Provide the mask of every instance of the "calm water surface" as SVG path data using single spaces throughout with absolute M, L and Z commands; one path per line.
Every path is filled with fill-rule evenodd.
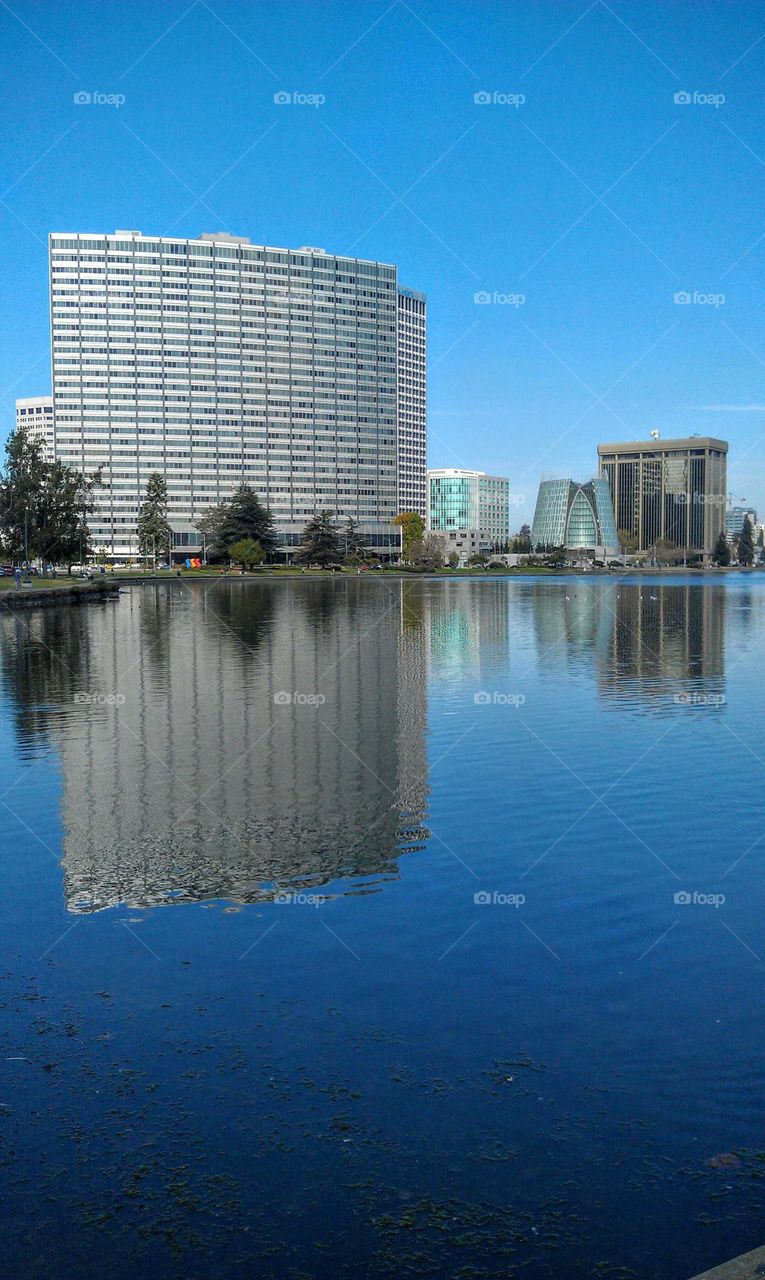
M 128 588 L 113 603 L 2 616 L 0 752 L 0 1155 L 4 1274 L 53 1280 L 91 1275 L 292 1280 L 420 1277 L 629 1277 L 680 1280 L 765 1241 L 761 1196 L 765 1168 L 763 999 L 765 799 L 763 776 L 765 578 L 742 574 L 719 579 L 383 580 L 225 582 Z

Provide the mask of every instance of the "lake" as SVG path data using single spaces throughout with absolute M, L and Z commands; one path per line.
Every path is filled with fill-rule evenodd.
M 69 1280 L 101 1273 L 146 1279 L 395 1280 L 405 1277 L 605 1277 L 680 1280 L 763 1243 L 760 1183 L 765 1175 L 765 1039 L 762 1033 L 765 903 L 764 576 L 743 573 L 717 577 L 393 579 L 381 576 L 164 583 L 124 588 L 115 602 L 0 614 L 2 716 L 0 720 L 0 972 L 0 1217 L 8 1276 Z

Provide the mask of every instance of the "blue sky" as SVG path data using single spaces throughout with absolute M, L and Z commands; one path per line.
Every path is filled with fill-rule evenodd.
M 49 391 L 46 238 L 48 231 L 106 231 L 133 226 L 147 233 L 189 235 L 223 229 L 279 246 L 310 245 L 398 263 L 400 282 L 425 291 L 429 299 L 429 462 L 435 466 L 471 466 L 508 475 L 522 502 L 516 523 L 530 517 L 541 475 L 593 473 L 597 442 L 699 432 L 730 440 L 729 490 L 765 510 L 765 346 L 763 326 L 765 135 L 761 85 L 765 60 L 765 11 L 760 3 L 491 3 L 236 3 L 232 0 L 36 3 L 0 0 L 0 44 L 3 54 L 0 208 L 4 253 L 0 315 L 0 423 L 4 437 L 12 427 L 14 396 Z M 278 92 L 324 97 L 322 104 L 273 102 Z M 74 102 L 76 92 L 124 97 L 122 104 Z

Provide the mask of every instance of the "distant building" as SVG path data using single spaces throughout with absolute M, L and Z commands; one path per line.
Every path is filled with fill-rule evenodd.
M 506 477 L 490 476 L 483 472 L 465 469 L 446 468 L 428 470 L 429 498 L 427 524 L 430 531 L 442 535 L 446 545 L 446 555 L 456 550 L 463 561 L 477 552 L 488 552 L 504 547 L 509 538 L 509 481 Z
M 745 518 L 749 518 L 754 534 L 757 524 L 757 512 L 753 507 L 734 506 L 726 508 L 725 521 L 725 535 L 730 539 L 738 537 L 743 531 Z
M 42 439 L 44 446 L 44 453 L 46 460 L 52 461 L 54 444 L 53 409 L 53 396 L 41 396 L 16 399 L 16 430 L 23 428 L 30 434 Z
M 598 453 L 601 475 L 609 482 L 617 529 L 632 535 L 638 552 L 650 552 L 659 540 L 670 542 L 689 555 L 698 554 L 709 557 L 724 526 L 727 484 L 727 442 L 709 436 L 662 440 L 656 437 L 646 441 L 598 445 Z
M 608 483 L 605 479 L 597 478 L 582 484 L 570 479 L 543 480 L 540 484 L 531 535 L 532 546 L 554 547 L 563 546 L 569 550 L 589 550 L 616 554 L 619 545 Z

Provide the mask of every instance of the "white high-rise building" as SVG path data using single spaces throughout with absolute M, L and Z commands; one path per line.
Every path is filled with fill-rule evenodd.
M 399 510 L 417 512 L 425 519 L 427 515 L 426 407 L 426 299 L 424 294 L 400 287 L 398 291 L 398 430 L 399 452 Z
M 44 458 L 49 461 L 53 459 L 54 432 L 53 427 L 53 396 L 45 396 L 20 398 L 16 400 L 16 429 L 24 429 L 30 434 L 42 440 L 44 448 Z
M 418 487 L 425 491 L 424 296 L 399 290 L 394 265 L 332 255 L 311 247 L 293 250 L 252 245 L 248 239 L 221 233 L 188 240 L 146 236 L 130 230 L 107 235 L 56 233 L 49 236 L 55 457 L 88 473 L 101 466 L 104 484 L 91 525 L 94 545 L 119 559 L 137 554 L 136 522 L 150 472 L 159 471 L 166 477 L 175 556 L 200 548 L 196 524 L 207 508 L 225 498 L 242 482 L 251 484 L 271 509 L 285 547 L 298 545 L 306 521 L 319 509 L 330 509 L 337 520 L 354 517 L 368 545 L 383 555 L 397 552 L 400 532 L 389 523 Z

